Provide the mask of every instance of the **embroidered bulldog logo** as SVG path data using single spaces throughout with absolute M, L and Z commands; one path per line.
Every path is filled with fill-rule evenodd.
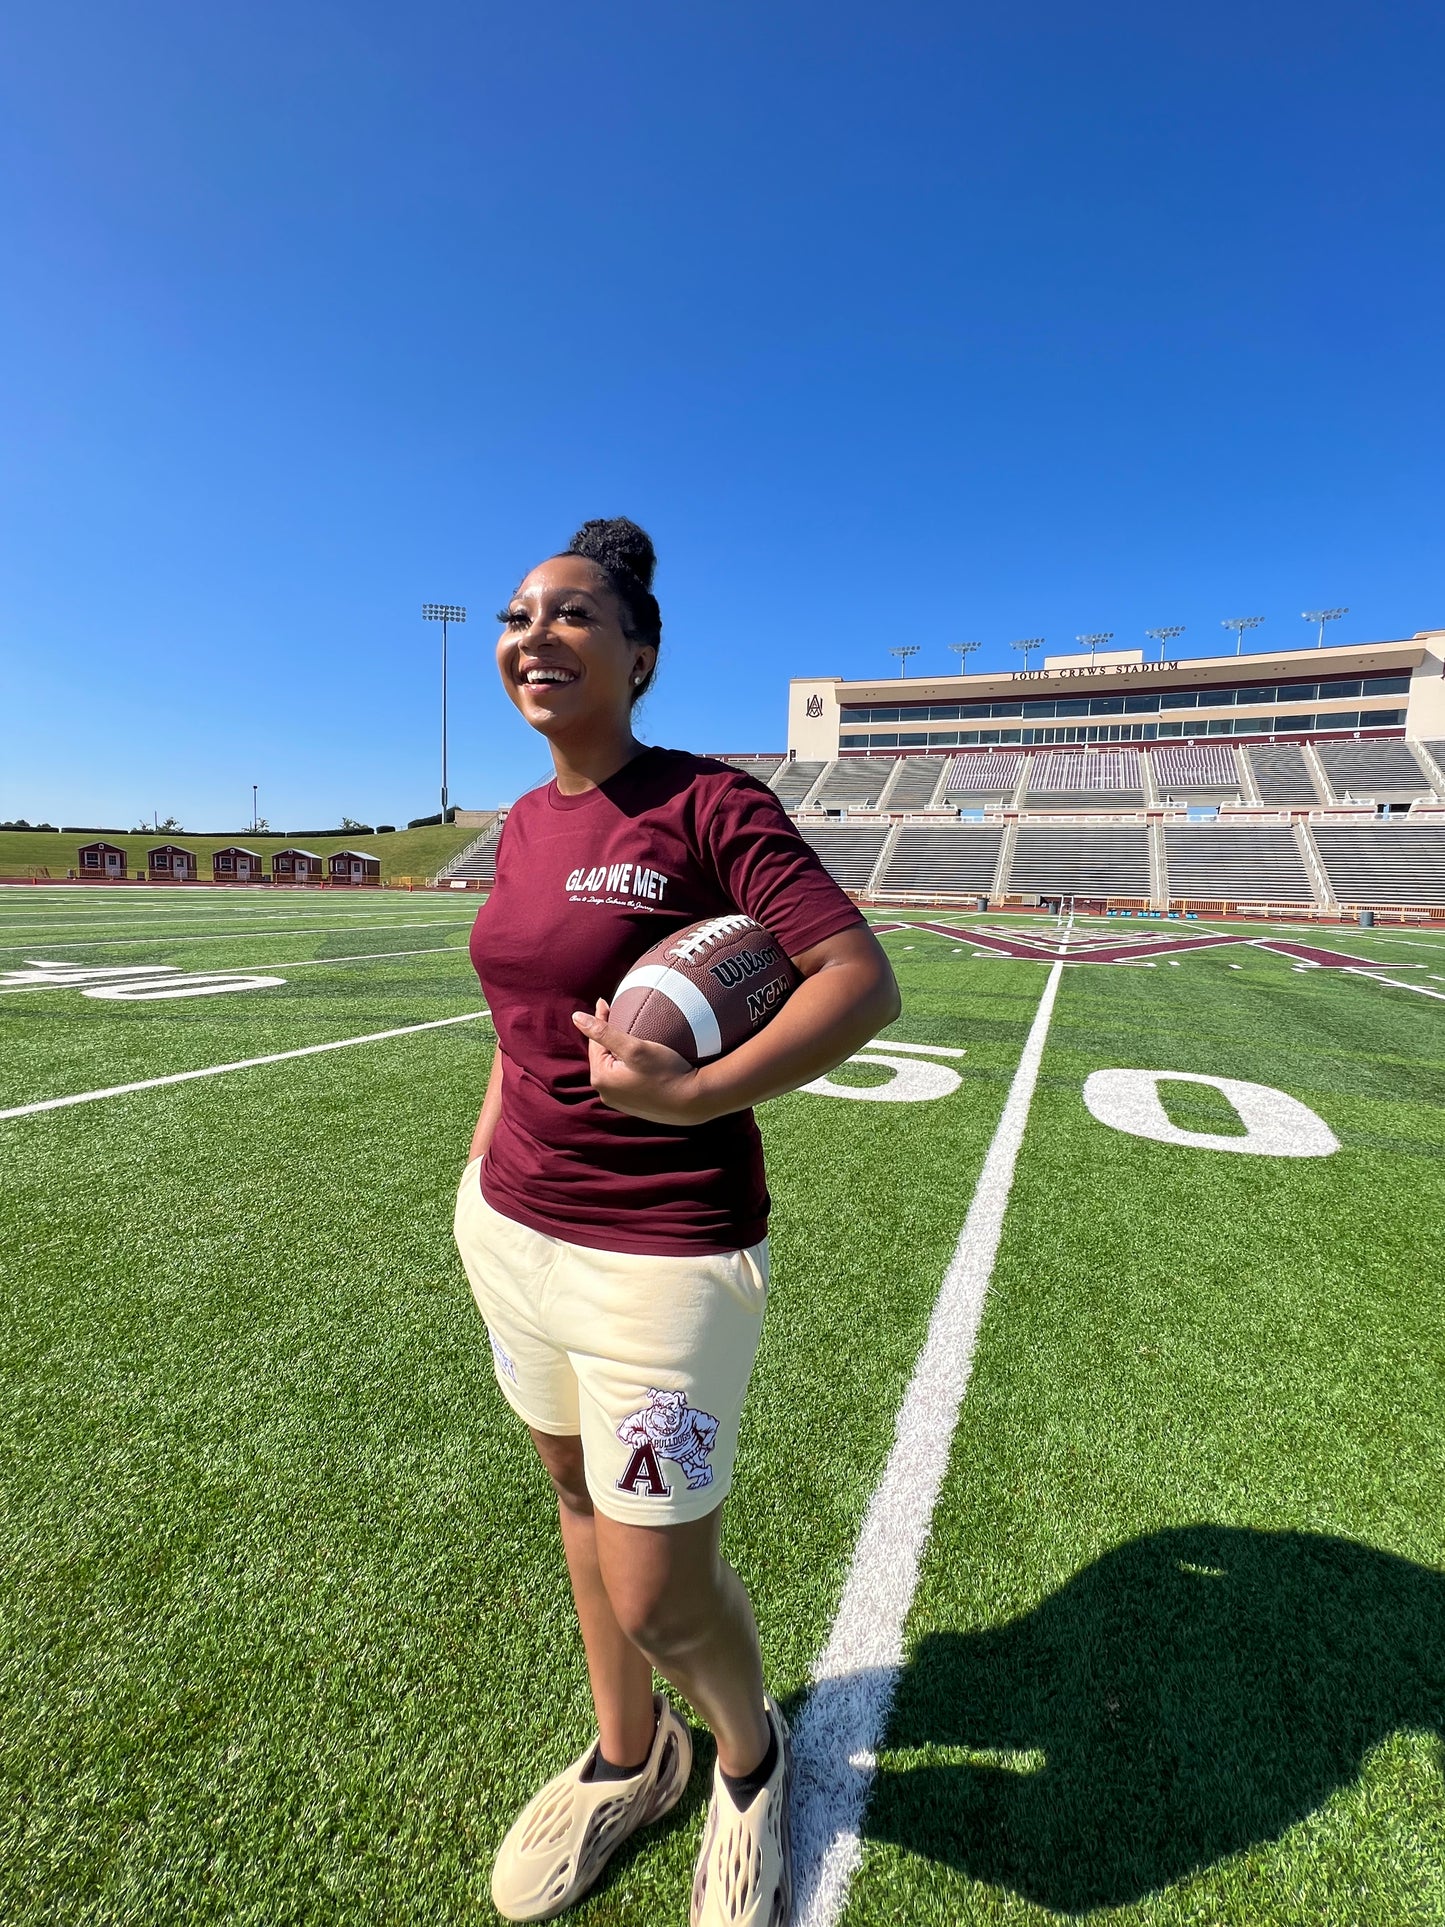
M 663 1476 L 659 1461 L 666 1458 L 679 1466 L 691 1490 L 703 1489 L 712 1482 L 713 1472 L 708 1460 L 718 1433 L 718 1420 L 712 1415 L 689 1406 L 684 1393 L 650 1388 L 647 1403 L 617 1426 L 617 1437 L 632 1450 L 626 1469 L 616 1483 L 617 1489 L 638 1495 L 668 1497 L 672 1489 Z

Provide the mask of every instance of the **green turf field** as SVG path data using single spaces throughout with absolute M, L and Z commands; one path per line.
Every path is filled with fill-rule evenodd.
M 450 1206 L 492 1049 L 464 946 L 475 898 L 25 887 L 0 891 L 0 1244 L 5 1295 L 0 1916 L 8 1925 L 487 1921 L 490 1855 L 521 1799 L 588 1739 L 586 1684 L 541 1472 L 493 1388 L 487 1347 L 450 1244 Z M 849 1927 L 1090 1919 L 1167 1926 L 1445 1921 L 1445 934 L 1277 931 L 1359 957 L 1372 977 L 1239 945 L 1062 968 L 968 1383 L 903 1635 L 904 1659 L 862 1826 L 862 1860 L 834 1915 Z M 755 1597 L 772 1685 L 795 1714 L 831 1629 L 920 1349 L 1053 966 L 978 953 L 977 930 L 1050 933 L 1047 923 L 956 916 L 957 936 L 908 927 L 885 934 L 905 995 L 894 1033 L 931 1072 L 850 1066 L 835 1082 L 915 1091 L 901 1102 L 802 1092 L 764 1109 L 775 1208 L 773 1297 L 730 1509 L 730 1549 Z M 1289 1108 L 1262 1155 L 1158 1140 L 1164 1130 L 1244 1141 L 1243 1115 L 1210 1085 L 1160 1082 L 1152 1138 L 1099 1120 L 1082 1097 L 1091 1074 L 1120 1068 L 1242 1080 L 1303 1104 L 1339 1147 L 1311 1157 Z M 659 1832 L 629 1846 L 577 1919 L 591 1924 L 683 1921 L 711 1760 L 704 1745 L 690 1796 Z M 1095 940 L 1180 934 L 1102 922 L 1069 933 L 1075 959 Z M 55 1108 L 25 1108 L 165 1077 L 179 1080 Z

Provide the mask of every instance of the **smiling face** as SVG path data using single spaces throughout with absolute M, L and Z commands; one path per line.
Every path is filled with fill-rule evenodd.
M 605 574 L 592 562 L 577 556 L 559 556 L 544 562 L 526 576 L 502 613 L 503 629 L 496 651 L 503 685 L 527 722 L 547 737 L 630 734 L 629 713 L 635 691 L 650 672 L 657 653 L 653 647 L 629 638 L 622 627 L 622 611 Z

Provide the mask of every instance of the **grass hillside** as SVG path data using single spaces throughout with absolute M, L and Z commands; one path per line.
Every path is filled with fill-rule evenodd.
M 383 881 L 409 877 L 419 880 L 433 875 L 446 861 L 480 833 L 477 828 L 439 825 L 369 837 L 340 834 L 321 838 L 299 838 L 282 834 L 197 836 L 183 832 L 141 833 L 110 836 L 104 839 L 125 850 L 128 872 L 145 863 L 147 851 L 161 842 L 172 842 L 196 852 L 202 881 L 209 881 L 213 851 L 234 843 L 256 850 L 266 858 L 297 843 L 323 857 L 339 849 L 354 848 L 380 858 Z M 0 878 L 23 876 L 35 865 L 47 868 L 51 877 L 63 879 L 71 868 L 78 868 L 79 846 L 96 838 L 45 831 L 0 831 Z

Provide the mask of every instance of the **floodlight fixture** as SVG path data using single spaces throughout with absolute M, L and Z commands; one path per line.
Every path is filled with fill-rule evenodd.
M 1113 632 L 1098 632 L 1076 636 L 1076 640 L 1089 648 L 1092 661 L 1096 655 L 1099 645 L 1113 639 Z
M 948 645 L 951 651 L 960 657 L 959 671 L 962 675 L 967 673 L 967 664 L 969 656 L 983 646 L 977 641 L 961 642 Z
M 1029 666 L 1030 655 L 1036 649 L 1043 649 L 1045 638 L 1022 639 L 1011 642 L 1009 646 L 1023 655 L 1026 672 Z
M 1243 618 L 1225 619 L 1221 622 L 1221 626 L 1235 631 L 1237 638 L 1236 655 L 1241 654 L 1244 634 L 1261 624 L 1264 619 L 1262 615 Z
M 1342 607 L 1302 612 L 1302 619 L 1319 624 L 1317 647 L 1323 647 L 1326 623 L 1336 620 L 1349 612 L 1347 607 Z
M 442 628 L 441 686 L 441 811 L 444 820 L 448 806 L 447 763 L 447 630 L 450 623 L 464 623 L 466 619 L 466 606 L 425 602 L 422 606 L 423 619 L 440 621 Z
M 888 653 L 900 659 L 901 665 L 901 673 L 906 679 L 907 671 L 907 660 L 920 651 L 920 645 L 904 645 L 890 648 Z
M 1176 637 L 1184 633 L 1184 625 L 1175 625 L 1149 629 L 1145 633 L 1148 639 L 1158 642 L 1160 650 L 1160 661 L 1163 661 L 1170 645 Z

